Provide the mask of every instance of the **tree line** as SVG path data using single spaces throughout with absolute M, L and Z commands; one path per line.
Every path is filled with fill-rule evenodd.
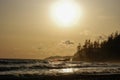
M 93 41 L 89 40 L 85 40 L 84 45 L 81 46 L 80 42 L 79 45 L 77 47 L 77 52 L 74 54 L 73 59 L 75 61 L 116 61 L 118 60 L 119 62 L 120 58 L 120 33 L 116 31 L 117 32 L 113 33 L 107 37 L 107 39 L 102 41 L 98 40 Z

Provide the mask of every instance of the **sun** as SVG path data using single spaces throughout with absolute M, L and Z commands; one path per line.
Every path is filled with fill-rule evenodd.
M 51 12 L 51 16 L 55 23 L 56 23 L 62 27 L 69 27 L 75 25 L 79 20 L 82 15 L 82 11 L 80 7 L 77 3 L 78 2 L 76 2 L 72 0 L 61 0 L 59 1 L 58 1 L 53 4 L 52 3 Z

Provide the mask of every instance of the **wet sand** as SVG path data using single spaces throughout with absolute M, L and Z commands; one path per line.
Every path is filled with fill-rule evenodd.
M 26 74 L 24 75 L 0 75 L 0 80 L 120 80 L 120 74 L 116 74 L 106 75 L 89 75 L 91 74 L 87 75 L 78 74 L 72 75 L 74 74 L 70 75 L 71 74 L 67 75 L 62 75 L 56 76 L 50 75 L 52 76 L 48 75 L 50 76 L 46 75 L 32 75 L 28 74 L 30 75 Z

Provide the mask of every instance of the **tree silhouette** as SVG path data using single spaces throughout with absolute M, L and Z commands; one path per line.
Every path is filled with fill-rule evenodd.
M 99 40 L 91 42 L 91 40 L 85 40 L 85 42 L 83 46 L 80 45 L 80 43 L 77 47 L 77 51 L 73 57 L 73 60 L 77 60 L 88 61 L 111 61 L 120 60 L 120 34 L 116 31 L 117 32 L 113 33 L 109 36 L 108 36 L 107 40 L 105 40 L 101 42 L 97 41 Z

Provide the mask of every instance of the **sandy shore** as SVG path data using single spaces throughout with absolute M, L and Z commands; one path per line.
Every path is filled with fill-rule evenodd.
M 75 75 L 65 75 L 53 76 L 43 75 L 45 76 L 41 75 L 31 75 L 25 74 L 27 75 L 17 75 L 19 76 L 15 75 L 0 75 L 0 80 L 120 80 L 120 74 L 116 74 L 106 75 L 77 75 L 79 74 Z

